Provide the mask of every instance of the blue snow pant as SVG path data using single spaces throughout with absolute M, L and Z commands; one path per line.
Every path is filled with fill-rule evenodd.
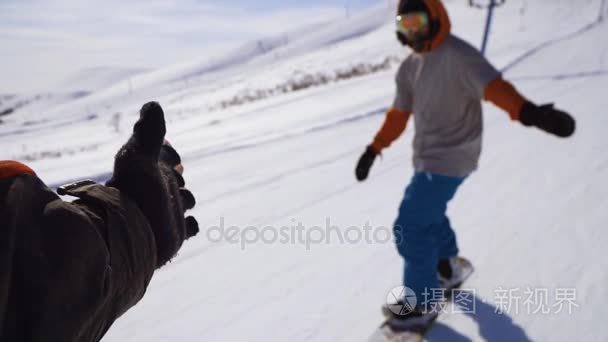
M 405 195 L 399 210 L 399 214 L 394 226 L 394 232 L 398 250 L 405 262 L 403 284 L 414 291 L 420 304 L 424 297 L 423 294 L 427 288 L 428 292 L 439 287 L 437 275 L 437 268 L 439 259 L 449 258 L 458 255 L 458 249 L 455 234 L 446 215 L 447 203 L 451 200 L 466 177 L 458 178 L 439 175 L 423 172 L 416 172 L 406 190 Z

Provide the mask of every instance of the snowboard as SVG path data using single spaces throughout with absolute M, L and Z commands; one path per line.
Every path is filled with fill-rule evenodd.
M 391 324 L 391 319 L 389 313 L 385 311 L 387 309 L 383 307 L 383 313 L 387 318 L 368 340 L 368 342 L 423 342 L 426 334 L 432 327 L 438 316 L 438 314 L 425 325 L 405 330 L 400 329 L 396 324 Z M 470 277 L 474 270 L 471 262 L 464 258 L 458 256 L 458 261 L 461 265 L 463 269 L 460 279 L 449 287 L 445 289 L 445 297 L 446 301 L 451 300 L 451 294 L 457 289 Z

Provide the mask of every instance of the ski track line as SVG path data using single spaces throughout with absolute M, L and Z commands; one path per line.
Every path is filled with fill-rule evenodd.
M 565 80 L 582 78 L 599 77 L 608 76 L 608 70 L 595 70 L 591 71 L 584 71 L 575 73 L 565 74 L 547 75 L 510 77 L 514 81 L 537 81 L 535 80 L 544 81 L 560 81 Z
M 186 154 L 184 159 L 192 159 L 196 160 L 211 156 L 212 156 L 229 152 L 245 150 L 274 143 L 281 141 L 297 138 L 309 134 L 328 130 L 342 125 L 356 122 L 370 118 L 375 116 L 384 114 L 388 108 L 383 108 L 375 110 L 362 114 L 352 116 L 321 124 L 313 125 L 310 127 L 299 131 L 297 130 L 268 139 L 262 139 L 256 142 L 246 143 L 238 143 L 221 148 L 215 149 L 211 148 L 200 152 L 191 152 L 190 154 Z
M 274 183 L 286 178 L 320 167 L 332 164 L 344 158 L 351 156 L 359 150 L 358 148 L 332 156 L 328 158 L 284 171 L 240 187 L 214 195 L 211 199 L 204 199 L 196 203 L 205 204 L 214 203 L 216 200 L 228 198 L 264 186 Z
M 529 50 L 521 55 L 510 62 L 499 71 L 505 73 L 523 62 L 529 58 L 535 55 L 545 49 L 554 45 L 577 37 L 589 31 L 602 24 L 602 20 L 597 20 L 592 23 L 586 25 L 578 30 L 561 37 L 556 38 L 548 40 Z
M 62 120 L 58 122 L 53 122 L 49 123 L 49 120 L 44 120 L 38 123 L 33 125 L 29 128 L 27 126 L 24 128 L 20 128 L 10 131 L 0 132 L 0 138 L 9 137 L 19 135 L 24 135 L 30 133 L 35 133 L 52 129 L 60 128 L 64 128 L 66 126 L 71 126 L 88 122 L 95 120 L 100 117 L 92 115 L 80 116 L 79 114 L 77 118 L 70 118 Z M 23 122 L 21 126 L 24 126 Z

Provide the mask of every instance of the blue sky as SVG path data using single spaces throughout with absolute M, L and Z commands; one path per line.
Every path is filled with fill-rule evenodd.
M 0 8 L 0 93 L 18 93 L 47 90 L 81 69 L 103 66 L 112 66 L 152 68 L 195 59 L 212 51 L 216 52 L 258 38 L 289 30 L 300 26 L 344 16 L 347 8 L 351 11 L 391 0 L 309 0 L 303 1 L 285 0 L 60 0 L 1 0 Z

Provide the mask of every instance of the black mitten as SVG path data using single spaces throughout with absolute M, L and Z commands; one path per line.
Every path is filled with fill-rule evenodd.
M 573 117 L 566 112 L 555 109 L 553 104 L 548 104 L 537 106 L 530 102 L 526 102 L 522 108 L 520 115 L 520 122 L 526 126 L 533 126 L 560 137 L 570 137 L 575 131 L 576 123 Z
M 355 173 L 358 181 L 362 181 L 366 180 L 369 174 L 370 169 L 373 164 L 377 154 L 370 145 L 368 146 L 363 154 L 360 158 L 356 167 Z

